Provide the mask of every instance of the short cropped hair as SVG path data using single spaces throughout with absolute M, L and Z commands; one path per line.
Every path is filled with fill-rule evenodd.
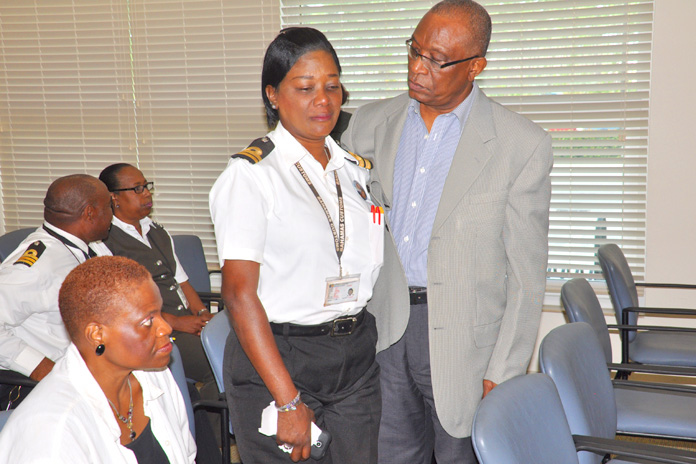
M 43 202 L 44 206 L 44 219 L 51 224 L 58 225 L 70 224 L 79 220 L 83 212 L 88 205 L 97 207 L 100 192 L 98 180 L 93 176 L 85 174 L 74 174 L 59 178 L 52 182 L 48 189 Z
M 105 256 L 90 259 L 73 269 L 64 280 L 59 293 L 59 305 L 60 313 L 71 340 L 76 341 L 86 326 L 92 322 L 108 324 L 119 313 L 119 309 L 125 304 L 129 296 L 144 283 L 152 280 L 151 275 L 145 267 L 128 258 L 117 256 Z
M 134 167 L 127 163 L 117 163 L 106 167 L 100 172 L 99 178 L 106 186 L 109 192 L 112 192 L 116 189 L 120 188 L 120 185 L 118 181 L 118 175 L 123 168 Z
M 290 27 L 280 31 L 277 37 L 271 42 L 266 51 L 263 64 L 261 88 L 268 126 L 271 128 L 275 126 L 279 119 L 278 109 L 273 109 L 264 89 L 269 85 L 276 89 L 290 70 L 300 58 L 308 52 L 317 51 L 326 51 L 331 55 L 340 75 L 341 67 L 336 52 L 324 34 L 315 29 L 307 27 Z
M 473 37 L 473 40 L 477 47 L 477 54 L 480 56 L 485 56 L 490 42 L 492 28 L 492 24 L 490 16 L 484 7 L 475 1 L 471 0 L 443 0 L 431 8 L 429 12 L 435 14 L 467 21 Z

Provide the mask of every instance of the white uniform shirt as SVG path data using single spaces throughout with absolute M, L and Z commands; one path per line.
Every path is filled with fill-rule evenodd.
M 70 342 L 59 312 L 58 303 L 58 294 L 63 281 L 70 271 L 85 260 L 84 252 L 88 250 L 87 245 L 80 239 L 47 223 L 43 224 L 78 247 L 74 248 L 60 241 L 41 227 L 31 233 L 7 258 L 0 266 L 0 367 L 16 371 L 28 376 L 45 357 L 55 361 L 62 355 Z M 17 260 L 22 256 L 30 245 L 36 241 L 40 241 L 47 247 L 33 265 L 16 264 Z
M 129 235 L 148 247 L 152 248 L 147 235 L 153 222 L 149 217 L 142 218 L 139 222 L 142 230 L 142 235 L 138 232 L 136 228 L 130 224 L 126 223 L 115 216 L 112 217 L 112 225 L 118 227 Z M 180 284 L 189 280 L 188 276 L 179 262 L 173 240 L 168 232 L 167 233 L 170 239 L 176 265 L 175 278 L 176 282 Z M 106 245 L 100 242 L 100 243 L 91 245 L 94 250 L 100 255 L 107 251 L 111 254 L 110 251 Z
M 372 290 L 383 261 L 383 219 L 372 213 L 370 197 L 362 198 L 360 192 L 366 193 L 369 171 L 350 162 L 354 157 L 342 149 L 328 136 L 325 143 L 332 155 L 326 169 L 279 123 L 276 129 L 268 134 L 275 146 L 272 152 L 256 164 L 237 158 L 231 159 L 210 192 L 210 208 L 215 228 L 220 264 L 227 260 L 247 260 L 261 263 L 258 294 L 270 322 L 310 325 L 326 322 L 342 316 L 357 314 L 372 296 Z M 338 198 L 333 172 L 338 173 L 345 204 L 345 247 L 341 261 L 344 275 L 360 275 L 357 301 L 324 306 L 327 278 L 339 276 L 339 266 L 334 244 L 334 237 L 323 209 L 294 165 L 298 160 L 327 206 L 338 234 Z
M 106 397 L 84 362 L 76 347 L 71 344 L 65 355 L 13 413 L 0 434 L 0 463 L 43 463 L 47 464 L 66 463 L 72 464 L 119 463 L 137 464 L 135 454 L 120 444 L 121 430 Z M 160 371 L 133 371 L 142 387 L 144 414 L 150 418 L 152 431 L 172 464 L 183 464 L 194 463 L 196 447 L 189 429 L 187 414 L 181 393 L 168 368 Z

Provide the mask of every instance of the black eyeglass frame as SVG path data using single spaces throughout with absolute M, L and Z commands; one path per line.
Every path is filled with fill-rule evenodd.
M 139 185 L 134 187 L 128 188 L 113 189 L 111 192 L 133 191 L 134 193 L 139 195 L 143 193 L 146 188 L 148 191 L 152 191 L 154 188 L 154 182 L 150 181 L 143 185 Z
M 408 52 L 408 56 L 412 59 L 421 58 L 425 63 L 429 63 L 432 65 L 437 65 L 437 67 L 431 68 L 438 71 L 448 67 L 471 60 L 477 58 L 481 58 L 481 55 L 475 55 L 468 58 L 442 63 L 435 60 L 418 52 L 412 45 L 414 39 L 412 37 L 405 41 L 407 48 Z

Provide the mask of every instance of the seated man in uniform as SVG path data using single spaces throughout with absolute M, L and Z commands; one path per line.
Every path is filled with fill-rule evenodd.
M 95 255 L 87 244 L 107 237 L 112 216 L 110 197 L 105 185 L 95 177 L 83 174 L 75 174 L 56 179 L 49 187 L 44 200 L 44 224 L 27 237 L 0 266 L 0 369 L 15 371 L 39 381 L 51 371 L 55 360 L 63 354 L 70 342 L 59 312 L 58 295 L 61 284 L 68 273 L 79 264 Z

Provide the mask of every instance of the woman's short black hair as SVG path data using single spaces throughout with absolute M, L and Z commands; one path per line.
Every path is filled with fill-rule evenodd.
M 133 167 L 132 165 L 125 163 L 117 163 L 109 166 L 103 169 L 100 174 L 99 178 L 106 186 L 109 192 L 112 192 L 116 189 L 120 188 L 118 181 L 118 175 L 123 168 L 129 167 Z
M 268 85 L 276 88 L 299 59 L 305 54 L 309 52 L 322 50 L 327 52 L 332 56 L 340 75 L 341 67 L 336 52 L 324 34 L 315 29 L 307 27 L 289 27 L 281 31 L 268 47 L 265 54 L 262 73 L 262 96 L 266 112 L 267 122 L 270 128 L 274 127 L 279 119 L 278 111 L 272 107 L 265 90 Z

